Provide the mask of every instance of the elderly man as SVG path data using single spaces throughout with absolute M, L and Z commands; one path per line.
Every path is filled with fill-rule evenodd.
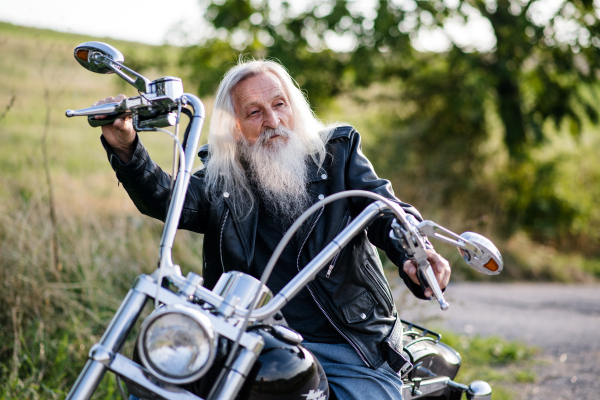
M 199 151 L 205 167 L 192 177 L 179 227 L 204 234 L 203 271 L 206 286 L 211 289 L 224 271 L 237 270 L 259 277 L 277 244 L 294 219 L 315 202 L 333 193 L 354 189 L 371 191 L 397 202 L 409 213 L 420 219 L 417 210 L 395 198 L 388 181 L 378 178 L 362 151 L 359 133 L 350 126 L 325 126 L 315 116 L 302 93 L 282 66 L 272 61 L 252 61 L 238 64 L 225 75 L 217 92 L 210 127 L 208 144 Z M 340 399 L 400 399 L 401 381 L 397 373 L 401 365 L 401 324 L 374 245 L 385 251 L 389 258 L 400 267 L 400 275 L 415 296 L 426 299 L 431 295 L 430 288 L 424 291 L 419 285 L 414 265 L 394 245 L 388 236 L 393 218 L 388 214 L 380 218 L 360 234 L 332 260 L 330 266 L 319 273 L 316 279 L 281 311 L 289 325 L 304 336 L 305 346 L 315 354 L 323 366 L 335 395 Z M 140 211 L 155 218 L 164 219 L 170 192 L 169 177 L 151 160 L 128 119 L 118 119 L 111 125 L 102 127 L 102 140 L 117 176 Z M 327 206 L 310 219 L 283 252 L 267 284 L 275 294 L 373 200 L 358 197 L 344 199 Z M 449 281 L 450 271 L 447 261 L 430 249 L 429 257 L 441 287 L 445 287 Z M 97 103 L 117 101 L 124 97 L 120 95 Z

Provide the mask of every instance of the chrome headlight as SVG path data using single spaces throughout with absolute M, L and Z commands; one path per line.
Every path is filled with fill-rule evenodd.
M 216 338 L 209 318 L 199 311 L 189 307 L 174 305 L 162 308 L 149 316 L 142 325 L 140 336 L 138 340 L 138 349 L 142 363 L 154 375 L 167 382 L 177 384 L 182 384 L 192 382 L 202 377 L 212 365 L 216 351 Z

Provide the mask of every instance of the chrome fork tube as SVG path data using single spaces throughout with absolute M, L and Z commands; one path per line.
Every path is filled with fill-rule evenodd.
M 102 353 L 112 355 L 119 352 L 124 342 L 140 315 L 148 296 L 144 293 L 137 291 L 136 287 L 140 279 L 152 279 L 147 276 L 138 277 L 110 323 L 99 343 L 109 353 Z M 91 349 L 88 361 L 65 400 L 88 400 L 96 390 L 107 369 L 105 363 L 110 363 L 110 359 L 96 356 Z
M 258 354 L 248 349 L 242 349 L 236 359 L 225 379 L 223 379 L 220 386 L 213 397 L 208 400 L 228 400 L 233 399 L 237 396 L 256 361 L 258 357 Z M 259 349 L 257 353 L 261 353 Z
M 86 364 L 68 395 L 67 394 L 66 400 L 86 400 L 90 399 L 104 375 L 106 368 L 102 362 L 89 359 Z
M 193 108 L 193 115 L 186 147 L 185 150 L 185 170 L 177 179 L 173 192 L 160 242 L 159 253 L 159 267 L 167 269 L 173 266 L 172 259 L 172 250 L 182 210 L 188 184 L 189 183 L 204 120 L 205 118 L 205 111 L 204 106 L 198 97 L 191 94 L 184 94 L 188 102 Z

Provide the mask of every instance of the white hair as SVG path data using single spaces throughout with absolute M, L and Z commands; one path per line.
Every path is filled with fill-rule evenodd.
M 278 78 L 289 100 L 293 119 L 293 132 L 298 136 L 307 153 L 320 168 L 325 160 L 326 152 L 326 144 L 331 136 L 334 126 L 327 127 L 316 117 L 303 93 L 284 67 L 277 62 L 265 60 L 253 60 L 251 61 L 241 61 L 224 75 L 216 94 L 215 102 L 208 135 L 209 159 L 205 167 L 205 187 L 208 197 L 215 201 L 220 201 L 223 193 L 228 192 L 233 208 L 233 216 L 240 219 L 247 217 L 255 204 L 255 199 L 244 168 L 241 162 L 238 146 L 241 134 L 236 123 L 232 92 L 238 83 L 246 79 L 264 73 L 272 73 Z

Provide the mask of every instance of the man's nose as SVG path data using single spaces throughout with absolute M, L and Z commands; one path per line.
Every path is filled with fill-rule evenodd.
M 278 117 L 274 110 L 270 109 L 267 109 L 265 116 L 265 120 L 263 122 L 263 126 L 267 128 L 271 128 L 274 129 L 278 127 L 280 122 Z

